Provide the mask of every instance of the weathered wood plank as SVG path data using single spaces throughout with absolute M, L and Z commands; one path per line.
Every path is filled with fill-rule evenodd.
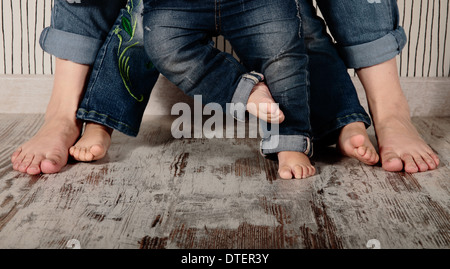
M 68 240 L 77 239 L 83 248 L 330 248 L 366 248 L 367 240 L 378 239 L 382 248 L 450 248 L 450 185 L 449 181 L 450 137 L 449 118 L 414 118 L 414 122 L 427 142 L 436 150 L 442 160 L 438 170 L 416 174 L 384 172 L 379 166 L 371 167 L 341 156 L 332 148 L 322 149 L 313 159 L 319 174 L 305 180 L 281 180 L 276 176 L 277 164 L 259 155 L 257 139 L 174 139 L 170 131 L 172 116 L 145 116 L 140 135 L 135 139 L 114 132 L 112 145 L 106 159 L 92 163 L 69 163 L 60 174 L 33 176 L 24 175 L 12 170 L 9 159 L 14 149 L 32 136 L 42 123 L 42 115 L 0 114 L 0 248 L 65 248 Z

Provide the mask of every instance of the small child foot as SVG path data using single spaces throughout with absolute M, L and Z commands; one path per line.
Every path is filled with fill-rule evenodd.
M 261 82 L 256 84 L 252 90 L 248 99 L 247 107 L 247 111 L 251 114 L 255 116 L 260 119 L 270 123 L 281 123 L 284 119 L 284 115 L 272 97 L 268 87 L 265 83 Z
M 112 129 L 97 123 L 90 122 L 86 124 L 85 130 L 82 136 L 78 142 L 73 146 L 69 150 L 70 155 L 77 161 L 88 162 L 98 160 L 105 156 L 109 148 L 111 143 L 111 139 Z
M 368 136 L 365 126 L 363 122 L 354 122 L 347 125 L 342 129 L 339 137 L 338 146 L 339 149 L 343 155 L 354 158 L 366 164 L 371 165 L 375 165 L 379 160 L 379 156 L 375 148 L 372 144 Z
M 316 172 L 309 159 L 304 153 L 291 151 L 284 151 L 278 153 L 279 167 L 279 174 L 282 179 L 293 179 L 291 178 L 299 179 L 303 179 L 314 175 Z

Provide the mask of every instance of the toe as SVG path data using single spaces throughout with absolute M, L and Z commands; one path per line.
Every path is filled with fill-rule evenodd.
M 102 145 L 98 144 L 92 146 L 87 154 L 87 158 L 91 159 L 89 161 L 96 160 L 103 158 L 106 154 L 106 148 Z
M 19 171 L 19 167 L 20 167 L 26 155 L 20 154 L 20 155 L 16 157 L 14 162 L 13 164 L 13 168 L 14 170 Z
M 69 148 L 69 154 L 73 157 L 74 157 L 74 153 L 76 149 L 76 148 L 77 147 L 73 146 Z
M 19 171 L 23 173 L 27 171 L 27 169 L 30 165 L 32 162 L 34 158 L 34 155 L 28 154 L 27 154 L 21 163 L 18 169 Z
M 66 162 L 65 162 L 60 159 L 47 159 L 49 158 L 42 160 L 41 165 L 41 169 L 42 173 L 49 174 L 55 173 L 59 172 Z
M 419 169 L 416 164 L 413 157 L 409 154 L 403 154 L 401 158 L 403 161 L 404 162 L 404 166 L 405 172 L 411 173 L 415 173 L 419 171 Z
M 313 176 L 316 174 L 316 168 L 314 166 L 310 166 L 310 175 Z
M 420 155 L 417 155 L 413 157 L 414 160 L 419 171 L 422 172 L 427 171 L 428 169 L 428 165 Z
M 432 152 L 428 154 L 434 161 L 436 166 L 437 167 L 438 167 L 440 162 L 439 157 L 434 153 Z
M 367 147 L 363 146 L 361 146 L 356 149 L 355 149 L 357 154 L 362 157 L 366 159 L 371 156 L 367 156 L 367 154 L 370 154 L 370 151 L 369 153 Z
M 428 154 L 424 154 L 422 157 L 425 162 L 430 170 L 436 169 L 436 167 L 437 167 L 435 162 L 432 157 Z
M 379 158 L 377 153 L 374 149 L 370 149 L 369 151 L 370 155 L 368 159 L 368 163 L 371 165 L 376 165 L 374 164 L 378 163 Z
M 304 173 L 304 169 L 303 167 L 299 165 L 295 165 L 293 171 L 294 177 L 297 179 L 301 179 L 305 177 L 303 176 L 307 173 Z
M 59 172 L 67 163 L 68 156 L 67 152 L 54 152 L 50 154 L 49 154 L 42 159 L 40 167 L 41 168 L 41 172 L 46 174 L 50 174 Z
M 81 148 L 79 151 L 79 160 L 82 161 L 86 161 L 86 148 Z
M 372 164 L 376 164 L 378 163 L 380 158 L 379 157 L 378 153 L 375 151 L 374 150 L 373 155 L 371 161 Z
M 272 103 L 269 105 L 270 109 L 268 109 L 268 113 L 270 113 L 268 120 L 268 122 L 272 123 L 277 124 L 281 123 L 284 119 L 284 114 L 276 103 Z
M 288 166 L 284 166 L 279 169 L 279 174 L 282 179 L 292 179 L 292 174 L 291 170 Z
M 35 157 L 30 165 L 27 169 L 26 172 L 31 175 L 36 175 L 41 173 L 40 166 L 42 160 L 43 159 L 35 155 Z
M 355 148 L 359 148 L 363 146 L 364 146 L 365 140 L 365 139 L 364 135 L 360 134 L 355 134 L 357 135 L 353 135 L 350 139 L 350 142 L 351 146 Z
M 19 148 L 12 154 L 11 158 L 11 162 L 14 163 L 15 161 L 22 151 L 22 150 L 23 149 Z
M 79 148 L 75 146 L 73 148 L 73 152 L 72 157 L 76 160 L 80 160 L 80 148 Z
M 87 162 L 93 161 L 95 159 L 95 155 L 91 152 L 93 151 L 96 152 L 95 148 L 97 148 L 93 146 L 90 150 L 86 150 L 84 154 L 84 161 Z
M 396 153 L 391 151 L 388 151 L 381 154 L 382 167 L 387 171 L 395 172 L 400 171 L 403 169 L 403 164 L 402 160 Z

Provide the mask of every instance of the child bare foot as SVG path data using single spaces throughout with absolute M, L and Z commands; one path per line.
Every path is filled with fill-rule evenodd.
M 338 148 L 343 155 L 350 157 L 355 158 L 364 163 L 370 165 L 375 165 L 379 160 L 379 156 L 377 153 L 368 136 L 364 123 L 360 122 L 354 122 L 345 126 L 341 131 L 339 138 L 338 144 Z
M 69 150 L 70 155 L 76 160 L 84 162 L 88 162 L 98 160 L 105 156 L 109 148 L 111 143 L 111 139 L 112 129 L 97 123 L 90 122 L 86 124 L 84 132 L 82 136 L 78 142 L 73 146 Z
M 291 151 L 278 152 L 279 169 L 278 173 L 282 179 L 290 179 L 294 178 L 297 179 L 301 179 L 309 177 L 315 175 L 315 169 L 312 165 L 308 157 L 304 153 Z
M 413 125 L 410 120 L 391 117 L 390 120 L 386 120 L 375 125 L 383 169 L 387 171 L 404 171 L 410 173 L 422 172 L 435 169 L 439 166 L 439 158 L 421 137 Z
M 252 90 L 248 99 L 247 107 L 247 111 L 251 114 L 257 117 L 262 120 L 266 121 L 270 123 L 281 123 L 284 119 L 284 115 L 283 113 L 273 99 L 269 90 L 266 84 L 262 82 L 256 84 Z
M 59 172 L 67 163 L 68 157 L 68 150 L 78 138 L 80 133 L 81 124 L 74 119 L 54 118 L 47 118 L 44 124 L 36 134 L 36 135 L 17 149 L 12 155 L 11 160 L 14 170 L 33 175 L 44 173 L 50 174 Z

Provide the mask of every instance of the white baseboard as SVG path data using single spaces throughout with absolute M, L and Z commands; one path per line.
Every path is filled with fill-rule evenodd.
M 51 94 L 53 82 L 53 76 L 49 75 L 0 75 L 0 113 L 44 113 Z M 412 116 L 450 116 L 450 78 L 401 78 L 401 84 L 410 106 Z M 151 115 L 169 115 L 173 103 L 182 102 L 193 103 L 191 98 L 187 97 L 176 87 L 163 77 L 160 77 L 153 91 L 150 102 L 145 113 Z M 357 77 L 352 79 L 357 89 L 362 105 L 367 109 L 367 105 L 363 88 Z

